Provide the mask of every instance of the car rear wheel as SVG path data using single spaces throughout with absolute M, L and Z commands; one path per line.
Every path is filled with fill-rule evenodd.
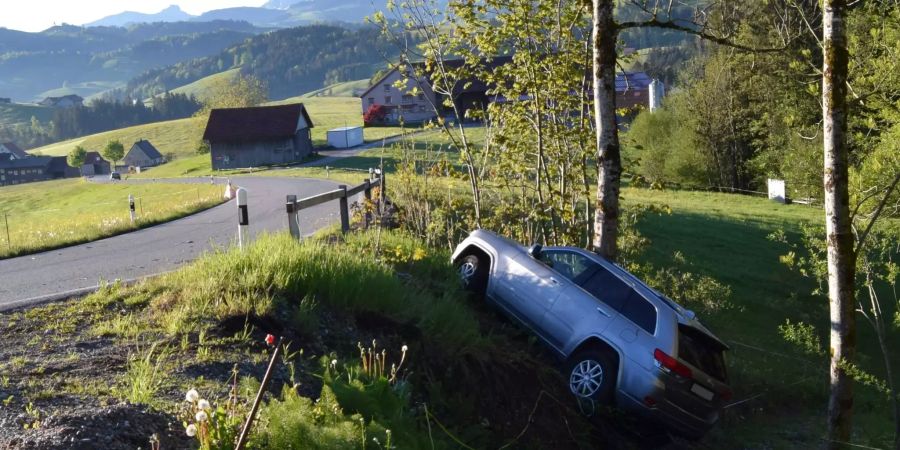
M 566 374 L 568 378 L 570 391 L 580 399 L 588 399 L 607 404 L 611 403 L 616 374 L 616 369 L 607 353 L 596 350 L 586 350 L 574 355 L 569 361 Z
M 487 281 L 487 265 L 476 255 L 468 255 L 459 259 L 457 263 L 457 272 L 465 289 L 477 296 L 483 296 L 485 292 Z

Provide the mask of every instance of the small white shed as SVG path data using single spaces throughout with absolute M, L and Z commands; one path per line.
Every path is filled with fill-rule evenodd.
M 351 148 L 360 145 L 364 142 L 363 127 L 359 126 L 354 126 L 350 127 L 342 127 L 328 130 L 327 135 L 327 139 L 329 146 L 336 148 Z

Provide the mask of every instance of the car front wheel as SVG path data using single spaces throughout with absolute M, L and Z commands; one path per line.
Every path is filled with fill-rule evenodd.
M 464 288 L 477 296 L 483 295 L 485 291 L 487 282 L 487 267 L 477 255 L 468 255 L 457 261 L 457 271 Z
M 611 359 L 605 352 L 594 350 L 587 350 L 579 353 L 570 358 L 567 372 L 570 391 L 577 397 L 581 399 L 588 399 L 607 404 L 611 403 L 616 374 L 616 370 Z

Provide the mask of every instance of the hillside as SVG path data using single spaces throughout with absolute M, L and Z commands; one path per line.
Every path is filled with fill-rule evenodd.
M 385 66 L 385 57 L 397 53 L 395 46 L 383 37 L 376 27 L 365 27 L 353 30 L 331 25 L 311 25 L 262 34 L 230 47 L 215 55 L 176 64 L 165 68 L 151 70 L 129 81 L 126 92 L 134 98 L 145 98 L 186 85 L 211 75 L 230 69 L 241 69 L 243 73 L 255 76 L 267 82 L 273 99 L 292 97 L 339 82 L 366 78 Z M 415 36 L 409 35 L 409 41 L 416 42 Z
M 46 107 L 30 104 L 19 104 L 13 103 L 11 104 L 0 104 L 0 124 L 7 124 L 30 123 L 32 117 L 36 117 L 40 121 L 44 122 L 50 120 L 54 109 Z
M 60 88 L 66 88 L 86 97 L 119 85 L 149 69 L 212 54 L 237 43 L 261 31 L 246 22 L 216 21 L 197 23 L 161 23 L 136 25 L 129 27 L 97 27 L 85 28 L 66 25 L 52 28 L 38 33 L 29 33 L 0 29 L 0 97 L 10 97 L 19 102 L 40 100 L 42 95 Z
M 163 154 L 173 153 L 177 155 L 187 155 L 193 152 L 202 133 L 201 128 L 196 119 L 190 118 L 178 120 L 153 123 L 100 133 L 33 149 L 31 153 L 53 156 L 64 156 L 77 146 L 80 145 L 89 151 L 100 151 L 106 143 L 112 140 L 120 140 L 128 149 L 133 142 L 142 139 L 150 140 L 157 149 Z

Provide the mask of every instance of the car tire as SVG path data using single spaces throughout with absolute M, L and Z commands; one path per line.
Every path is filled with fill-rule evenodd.
M 488 268 L 486 263 L 481 260 L 477 255 L 471 254 L 463 257 L 458 260 L 456 266 L 457 272 L 465 289 L 477 297 L 482 297 L 485 293 L 487 285 L 487 276 Z
M 611 406 L 613 398 L 613 391 L 617 374 L 617 368 L 614 364 L 613 359 L 606 351 L 592 349 L 579 352 L 571 357 L 567 363 L 565 372 L 570 392 L 580 399 L 588 399 Z

